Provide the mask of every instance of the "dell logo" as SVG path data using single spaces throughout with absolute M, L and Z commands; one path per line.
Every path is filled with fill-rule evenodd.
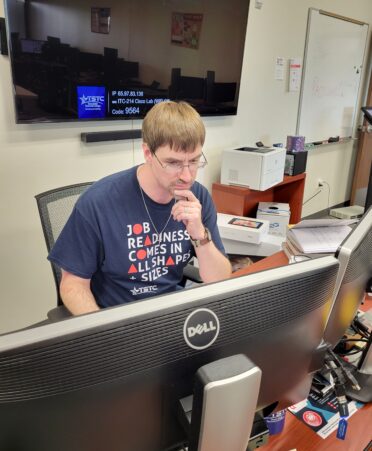
M 188 327 L 187 330 L 187 334 L 189 338 L 190 338 L 196 335 L 196 334 L 200 335 L 204 333 L 216 330 L 216 326 L 214 325 L 213 321 L 209 321 L 209 324 L 205 323 L 201 324 L 199 324 L 195 327 Z
M 198 350 L 204 349 L 212 345 L 217 338 L 219 333 L 219 322 L 218 318 L 214 312 L 205 308 L 201 308 L 192 312 L 187 318 L 184 324 L 184 338 L 187 344 L 192 348 Z

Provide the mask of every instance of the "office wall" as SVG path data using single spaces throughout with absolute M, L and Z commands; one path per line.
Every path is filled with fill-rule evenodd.
M 46 251 L 34 198 L 35 194 L 62 185 L 96 179 L 141 161 L 140 142 L 115 142 L 87 145 L 80 141 L 80 132 L 123 129 L 140 126 L 140 121 L 111 123 L 22 125 L 15 125 L 9 62 L 6 57 L 0 55 L 0 246 L 0 333 L 27 325 L 44 318 L 47 310 L 55 305 L 56 299 L 51 271 L 46 258 Z M 239 108 L 237 117 L 215 118 L 206 118 L 207 136 L 205 151 L 209 164 L 199 178 L 209 187 L 219 179 L 220 153 L 225 148 L 253 144 L 258 140 L 268 143 L 284 141 L 286 135 L 295 133 L 299 93 L 288 92 L 286 81 L 274 81 L 274 65 L 276 56 L 288 57 L 303 56 L 308 6 L 318 7 L 372 24 L 372 10 L 370 0 L 340 0 L 336 3 L 332 0 L 265 0 L 262 10 L 255 9 L 252 0 L 249 16 Z M 309 155 L 308 170 L 305 198 L 309 198 L 316 192 L 317 180 L 322 177 L 330 186 L 329 204 L 334 205 L 349 199 L 356 149 L 355 142 L 345 144 L 338 144 L 315 150 Z M 303 213 L 307 215 L 326 208 L 329 194 L 325 191 L 306 204 Z M 4 15 L 3 6 L 0 2 L 0 16 Z

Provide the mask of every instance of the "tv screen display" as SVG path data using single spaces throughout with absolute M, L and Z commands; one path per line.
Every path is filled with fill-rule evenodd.
M 154 104 L 168 99 L 189 101 L 202 116 L 236 115 L 238 102 L 249 2 L 245 0 L 197 0 L 193 1 L 133 0 L 114 0 L 100 7 L 86 0 L 31 0 L 25 1 L 5 0 L 5 6 L 14 91 L 16 119 L 18 123 L 127 119 L 142 118 Z

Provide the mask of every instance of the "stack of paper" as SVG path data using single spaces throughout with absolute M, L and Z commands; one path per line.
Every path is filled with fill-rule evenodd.
M 312 253 L 334 253 L 343 241 L 351 231 L 349 225 L 357 221 L 353 220 L 322 219 L 317 220 L 305 220 L 294 226 L 287 231 L 287 240 L 283 248 L 287 254 L 298 255 Z

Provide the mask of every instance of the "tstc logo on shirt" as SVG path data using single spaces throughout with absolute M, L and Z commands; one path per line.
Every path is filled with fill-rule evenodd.
M 158 290 L 157 285 L 150 285 L 148 286 L 136 288 L 135 286 L 132 290 L 130 290 L 133 296 L 137 296 L 137 295 L 155 292 Z
M 105 117 L 106 109 L 106 91 L 105 87 L 89 86 L 78 86 L 77 89 L 78 116 L 80 118 L 100 118 Z

